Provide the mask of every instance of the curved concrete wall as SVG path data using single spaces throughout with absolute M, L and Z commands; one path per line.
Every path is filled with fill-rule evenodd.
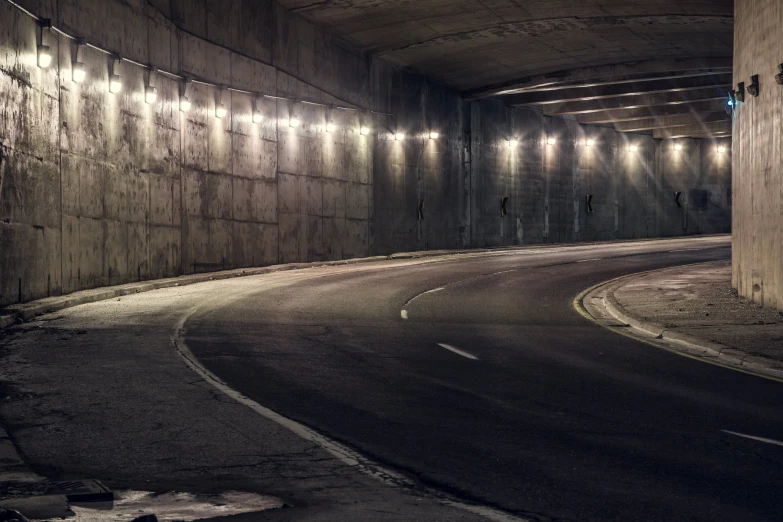
M 734 113 L 733 180 L 735 204 L 733 208 L 733 283 L 739 294 L 763 305 L 783 309 L 783 159 L 781 155 L 781 130 L 783 126 L 783 88 L 775 82 L 775 75 L 779 73 L 778 65 L 783 61 L 783 38 L 780 34 L 780 28 L 783 23 L 783 6 L 779 0 L 735 0 L 735 28 L 734 83 L 744 82 L 748 86 L 752 75 L 759 75 L 760 89 L 758 98 L 745 93 L 745 103 L 738 103 Z
M 45 71 L 35 66 L 36 28 L 34 22 L 0 0 L 0 305 L 110 284 L 203 271 L 286 262 L 337 259 L 408 250 L 677 235 L 729 231 L 729 156 L 715 153 L 715 143 L 685 140 L 683 152 L 645 135 L 633 139 L 639 151 L 629 153 L 627 135 L 486 101 L 467 103 L 456 93 L 385 62 L 367 58 L 269 0 L 105 0 L 23 0 L 19 3 L 65 30 L 130 59 L 234 88 L 326 103 L 337 103 L 391 113 L 394 117 L 332 110 L 338 132 L 324 132 L 328 111 L 322 106 L 295 104 L 303 125 L 293 132 L 287 125 L 291 105 L 285 100 L 262 99 L 263 124 L 251 123 L 254 96 L 192 84 L 189 95 L 195 106 L 186 114 L 179 111 L 180 82 L 161 74 L 154 78 L 159 97 L 153 105 L 144 103 L 145 70 L 125 62 L 119 67 L 125 85 L 120 95 L 107 92 L 109 57 L 93 49 L 82 48 L 79 59 L 88 66 L 88 79 L 80 86 L 71 81 L 71 66 L 76 48 L 72 41 L 47 31 L 47 43 L 56 52 L 53 66 Z M 229 111 L 225 119 L 214 117 L 216 104 L 222 101 Z M 356 132 L 361 124 L 373 128 L 368 137 Z M 408 138 L 398 143 L 390 132 L 403 131 Z M 519 145 L 510 149 L 505 140 L 518 136 Z M 683 207 L 676 206 L 674 192 L 682 192 Z M 592 195 L 594 212 L 587 212 L 586 196 Z M 431 129 L 441 133 L 437 140 L 427 139 Z M 593 147 L 584 147 L 586 137 L 596 140 Z M 558 139 L 554 145 L 544 144 L 549 135 Z

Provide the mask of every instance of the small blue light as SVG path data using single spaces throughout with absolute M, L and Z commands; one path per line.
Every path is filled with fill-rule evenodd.
M 733 100 L 729 99 L 728 102 L 728 106 L 733 107 L 734 105 L 734 104 Z

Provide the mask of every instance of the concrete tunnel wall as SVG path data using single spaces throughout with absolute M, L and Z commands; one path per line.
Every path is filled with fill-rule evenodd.
M 743 81 L 747 87 L 751 82 L 751 76 L 758 75 L 760 87 L 758 98 L 746 93 L 744 102 L 738 102 L 734 112 L 733 177 L 736 204 L 733 208 L 732 265 L 734 286 L 741 295 L 763 305 L 783 309 L 783 158 L 781 154 L 781 129 L 783 125 L 783 88 L 775 82 L 775 76 L 783 59 L 783 37 L 779 34 L 783 19 L 783 7 L 779 0 L 735 0 L 735 26 L 734 85 Z
M 646 135 L 628 135 L 489 101 L 464 102 L 458 93 L 378 59 L 369 59 L 271 1 L 147 0 L 109 0 L 88 5 L 78 0 L 21 0 L 22 5 L 70 33 L 136 61 L 235 88 L 389 112 L 395 117 L 334 110 L 331 115 L 339 130 L 325 133 L 326 108 L 298 103 L 293 107 L 303 126 L 289 130 L 289 101 L 264 99 L 259 102 L 266 119 L 259 125 L 251 121 L 254 96 L 192 84 L 188 93 L 195 106 L 188 114 L 179 112 L 180 81 L 158 74 L 154 80 L 159 99 L 151 105 L 144 103 L 145 70 L 124 62 L 119 69 L 124 85 L 121 94 L 107 92 L 110 58 L 96 50 L 82 47 L 79 58 L 89 70 L 83 85 L 70 81 L 75 45 L 64 37 L 45 31 L 56 58 L 49 70 L 36 67 L 36 24 L 4 1 L 0 7 L 0 306 L 98 286 L 197 272 L 289 262 L 339 259 L 409 250 L 668 236 L 729 231 L 730 227 L 730 155 L 717 153 L 713 140 L 680 140 L 682 151 Z M 225 119 L 215 118 L 215 106 L 222 101 L 229 110 Z M 593 194 L 594 213 L 587 213 L 586 194 Z M 403 142 L 393 140 L 393 130 L 407 134 Z M 361 124 L 373 129 L 367 137 L 357 132 Z M 673 200 L 676 191 L 682 192 L 682 209 Z M 518 137 L 519 145 L 508 148 L 507 138 Z M 441 133 L 437 140 L 427 139 L 431 129 Z M 507 215 L 501 213 L 502 198 L 507 197 Z

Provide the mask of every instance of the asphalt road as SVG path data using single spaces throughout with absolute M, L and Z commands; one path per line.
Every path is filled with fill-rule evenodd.
M 631 340 L 589 322 L 572 308 L 572 298 L 588 286 L 620 275 L 672 265 L 730 258 L 729 246 L 698 242 L 681 246 L 655 242 L 452 259 L 430 264 L 338 273 L 249 294 L 220 307 L 203 307 L 186 322 L 188 346 L 204 365 L 236 389 L 268 407 L 440 488 L 536 520 L 782 520 L 779 492 L 783 490 L 783 447 L 737 437 L 724 430 L 783 440 L 783 384 L 692 360 Z

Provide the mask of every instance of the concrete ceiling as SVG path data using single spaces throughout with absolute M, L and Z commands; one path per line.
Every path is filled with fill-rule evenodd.
M 646 132 L 668 128 L 675 121 L 690 135 L 695 123 L 703 126 L 698 135 L 711 135 L 711 127 L 725 131 L 724 121 L 715 121 L 719 99 L 730 89 L 733 46 L 733 0 L 279 0 L 283 5 L 366 52 L 411 69 L 459 90 L 469 99 L 499 96 L 511 105 L 537 106 L 552 114 L 578 114 L 580 119 L 603 119 L 602 123 L 613 123 L 612 114 L 635 110 L 645 118 Z M 581 104 L 581 109 L 563 112 L 574 104 Z M 699 119 L 708 113 L 710 122 Z M 679 134 L 660 131 L 659 135 Z M 670 111 L 677 104 L 680 112 Z

